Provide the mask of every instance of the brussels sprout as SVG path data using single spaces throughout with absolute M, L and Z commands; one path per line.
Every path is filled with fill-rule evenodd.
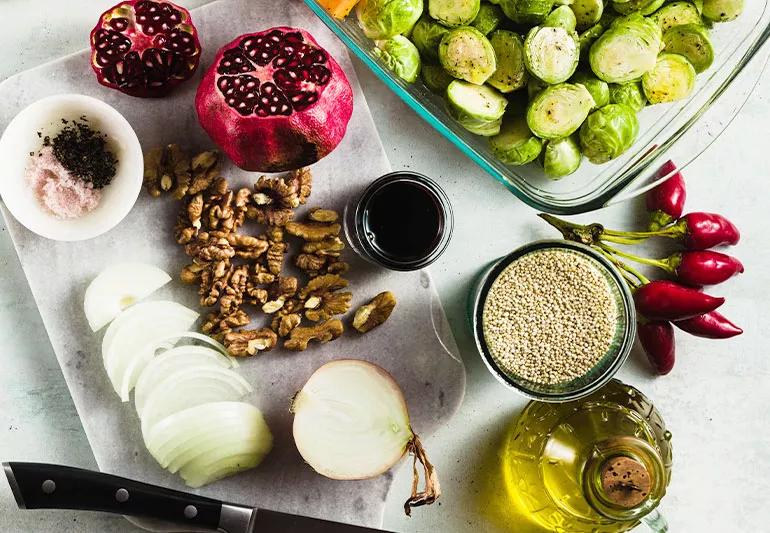
M 577 28 L 582 29 L 588 28 L 599 22 L 604 12 L 604 4 L 602 0 L 575 0 L 570 6 L 576 17 L 576 24 Z
M 702 24 L 702 19 L 697 8 L 693 3 L 686 1 L 676 1 L 664 6 L 651 15 L 650 19 L 654 21 L 661 29 L 664 32 L 678 25 L 691 24 Z
M 599 164 L 605 163 L 620 156 L 634 144 L 639 131 L 639 124 L 635 112 L 628 106 L 616 104 L 610 104 L 591 113 L 580 129 L 580 142 L 583 153 L 592 163 Z
M 443 37 L 439 47 L 439 59 L 441 64 L 447 72 L 456 78 L 480 85 L 486 82 L 493 74 L 497 67 L 495 52 L 488 39 L 481 32 L 471 27 L 461 27 L 452 30 Z
M 481 5 L 480 0 L 428 0 L 428 11 L 430 16 L 447 26 L 454 27 L 463 26 L 469 24 L 477 17 Z
M 591 95 L 595 103 L 594 110 L 608 104 L 610 98 L 609 85 L 605 82 L 588 73 L 582 72 L 578 72 L 571 78 L 570 83 L 579 84 L 585 87 Z
M 621 104 L 626 105 L 637 112 L 643 109 L 647 103 L 647 99 L 643 92 L 639 82 L 635 81 L 621 84 L 610 84 L 609 88 L 610 94 L 610 103 L 615 104 Z
M 579 38 L 575 32 L 570 32 L 560 27 L 533 27 L 527 35 L 524 46 L 526 66 L 530 73 L 549 84 L 557 84 L 565 81 L 570 78 L 575 71 L 579 61 Z
M 724 22 L 733 20 L 739 17 L 742 13 L 744 9 L 744 0 L 703 0 L 702 11 L 704 16 L 710 20 L 716 22 Z
M 631 13 L 637 11 L 644 15 L 648 15 L 654 12 L 664 4 L 666 0 L 612 0 L 612 5 L 615 10 L 622 15 L 626 15 Z
M 562 139 L 548 141 L 545 145 L 541 155 L 541 162 L 545 173 L 553 179 L 559 179 L 573 173 L 580 167 L 582 156 L 578 141 L 573 135 Z
M 527 113 L 527 123 L 531 131 L 540 138 L 549 140 L 567 137 L 576 131 L 584 121 L 594 106 L 593 98 L 584 86 L 566 83 L 547 87 L 532 100 Z
M 714 50 L 706 28 L 697 24 L 688 24 L 675 27 L 667 31 L 664 35 L 663 40 L 666 52 L 679 54 L 687 58 L 698 73 L 705 71 L 711 66 L 714 60 Z
M 534 77 L 530 76 L 527 85 L 527 89 L 528 99 L 531 101 L 545 89 L 549 86 L 549 85 Z
M 606 27 L 601 23 L 597 23 L 579 35 L 580 55 L 581 60 L 587 60 L 589 52 L 592 45 L 604 32 Z
M 356 10 L 358 21 L 366 36 L 372 39 L 387 39 L 396 35 L 408 33 L 420 17 L 424 9 L 423 0 L 361 0 L 358 4 Z
M 374 54 L 382 60 L 390 70 L 408 83 L 412 83 L 416 81 L 420 73 L 421 61 L 419 52 L 415 45 L 407 38 L 401 35 L 397 35 L 389 39 L 385 40 L 376 41 L 377 48 L 374 49 Z
M 479 12 L 476 18 L 472 21 L 471 25 L 477 29 L 482 33 L 486 35 L 497 29 L 504 19 L 504 15 L 500 7 L 486 2 L 482 2 Z
M 573 10 L 568 6 L 564 5 L 557 8 L 549 14 L 543 22 L 543 26 L 552 27 L 560 27 L 565 29 L 569 32 L 575 31 L 576 27 L 576 20 Z
M 454 80 L 447 89 L 447 96 L 449 111 L 458 122 L 470 132 L 483 136 L 493 136 L 499 133 L 503 115 L 508 103 L 504 96 L 494 89 L 484 85 L 480 86 L 458 80 Z
M 444 35 L 450 31 L 450 30 L 427 16 L 423 16 L 415 25 L 411 33 L 411 40 L 419 51 L 423 59 L 430 60 L 438 60 L 438 50 L 440 42 Z
M 455 80 L 455 78 L 448 74 L 440 65 L 430 64 L 423 64 L 421 70 L 421 76 L 425 84 L 431 91 L 443 94 L 446 90 L 451 82 Z
M 653 22 L 637 13 L 632 14 L 615 20 L 607 31 L 598 38 L 591 48 L 589 55 L 589 59 L 592 70 L 599 78 L 609 83 L 623 83 L 637 79 L 647 72 L 655 67 L 657 56 L 661 48 L 662 36 L 660 28 Z
M 505 30 L 497 30 L 489 36 L 489 40 L 495 52 L 497 64 L 497 68 L 487 83 L 503 93 L 509 93 L 522 88 L 527 83 L 528 75 L 524 62 L 524 50 L 522 41 L 518 34 Z
M 499 4 L 506 16 L 518 24 L 525 24 L 534 25 L 542 23 L 552 10 L 554 4 L 554 0 L 500 0 Z
M 692 0 L 692 2 L 695 6 L 698 11 L 701 15 L 703 14 L 704 0 Z
M 691 94 L 695 86 L 696 72 L 691 63 L 682 55 L 669 53 L 663 53 L 659 57 L 655 68 L 643 76 L 642 83 L 643 89 L 648 101 L 652 104 L 672 102 L 686 98 Z
M 499 134 L 490 138 L 490 144 L 493 154 L 502 162 L 509 165 L 523 165 L 532 162 L 540 155 L 543 143 L 540 139 L 533 135 L 523 117 L 505 117 Z

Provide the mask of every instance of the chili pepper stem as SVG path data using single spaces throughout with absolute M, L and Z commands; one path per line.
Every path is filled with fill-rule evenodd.
M 674 269 L 664 260 L 658 260 L 634 255 L 623 251 L 608 245 L 605 243 L 599 243 L 599 246 L 606 251 L 617 256 L 639 263 L 659 268 L 671 274 L 674 274 Z
M 647 278 L 635 269 L 600 247 L 594 246 L 594 248 L 601 253 L 611 262 L 621 270 L 621 273 L 633 290 L 637 289 L 640 286 L 649 283 L 649 279 Z
M 600 224 L 581 225 L 564 220 L 549 214 L 541 213 L 538 216 L 560 231 L 565 239 L 589 245 L 596 244 L 603 240 L 619 244 L 636 244 L 653 237 L 662 237 L 676 239 L 681 238 L 685 232 L 685 226 L 678 224 L 671 225 L 657 231 L 635 232 L 618 231 L 606 228 Z

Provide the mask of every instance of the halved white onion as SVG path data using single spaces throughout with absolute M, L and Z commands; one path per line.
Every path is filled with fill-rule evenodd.
M 258 465 L 271 449 L 273 440 L 272 435 L 259 409 L 250 404 L 242 402 L 213 402 L 189 408 L 171 415 L 152 426 L 145 435 L 145 442 L 151 454 L 165 468 L 173 463 L 174 469 L 178 469 L 189 486 L 198 487 L 234 472 Z
M 115 319 L 106 332 L 103 342 L 103 357 L 106 370 L 114 388 L 124 402 L 129 401 L 129 394 L 136 383 L 143 368 L 154 356 L 164 339 L 168 341 L 168 347 L 173 346 L 177 339 L 168 339 L 169 332 L 189 330 L 198 318 L 198 313 L 175 302 L 163 301 L 154 301 L 137 304 Z
M 140 415 L 143 430 L 152 426 L 157 422 L 174 413 L 191 407 L 207 403 L 223 401 L 238 401 L 253 390 L 246 380 L 232 369 L 215 366 L 210 362 L 201 364 L 177 367 L 163 379 L 157 381 L 156 385 L 147 394 L 143 412 Z M 146 368 L 143 374 L 148 373 Z
M 319 368 L 296 395 L 292 405 L 294 415 L 293 434 L 296 445 L 304 460 L 320 474 L 333 479 L 353 480 L 370 478 L 382 474 L 397 463 L 409 452 L 423 465 L 426 482 L 425 491 L 417 492 L 417 469 L 411 496 L 404 506 L 408 515 L 411 507 L 433 503 L 440 496 L 440 488 L 434 468 L 429 462 L 419 439 L 412 431 L 406 403 L 400 388 L 391 375 L 379 366 L 360 360 L 336 360 L 328 363 Z
M 84 311 L 90 327 L 95 332 L 102 328 L 115 318 L 121 311 L 148 296 L 169 282 L 171 278 L 166 272 L 152 265 L 131 262 L 112 265 L 104 269 L 87 287 L 84 299 Z

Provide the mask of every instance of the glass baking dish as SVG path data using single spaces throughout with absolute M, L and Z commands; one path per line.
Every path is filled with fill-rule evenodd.
M 464 129 L 448 114 L 442 97 L 431 92 L 419 81 L 410 85 L 394 75 L 373 53 L 374 43 L 362 33 L 353 12 L 345 21 L 330 16 L 316 0 L 303 0 L 322 21 L 388 86 L 406 103 L 424 119 L 493 177 L 504 184 L 513 194 L 534 208 L 556 214 L 574 214 L 590 211 L 634 197 L 647 191 L 668 176 L 656 180 L 655 171 L 669 158 L 682 169 L 692 162 L 718 138 L 739 112 L 756 86 L 768 62 L 770 46 L 764 46 L 770 35 L 770 0 L 747 0 L 744 14 L 735 21 L 715 25 L 711 35 L 715 50 L 715 60 L 713 66 L 697 78 L 696 90 L 688 100 L 648 107 L 639 113 L 641 133 L 634 146 L 621 157 L 605 165 L 593 165 L 585 159 L 577 172 L 560 180 L 550 180 L 537 164 L 517 167 L 503 164 L 494 157 L 485 138 L 474 135 Z

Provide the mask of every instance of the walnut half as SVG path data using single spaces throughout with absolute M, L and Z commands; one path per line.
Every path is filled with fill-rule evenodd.
M 277 343 L 277 334 L 268 328 L 262 328 L 258 330 L 243 330 L 235 332 L 229 332 L 224 335 L 223 342 L 229 353 L 236 357 L 245 357 L 252 356 L 258 353 L 269 351 L 275 347 Z
M 284 346 L 286 349 L 294 351 L 303 351 L 307 349 L 310 342 L 315 341 L 325 343 L 341 336 L 344 330 L 344 324 L 338 319 L 333 319 L 311 327 L 295 327 L 291 332 L 289 339 L 285 341 Z
M 386 291 L 379 294 L 367 304 L 360 307 L 356 312 L 353 319 L 353 327 L 361 333 L 365 333 L 384 323 L 388 319 L 396 305 L 396 298 L 390 291 Z

